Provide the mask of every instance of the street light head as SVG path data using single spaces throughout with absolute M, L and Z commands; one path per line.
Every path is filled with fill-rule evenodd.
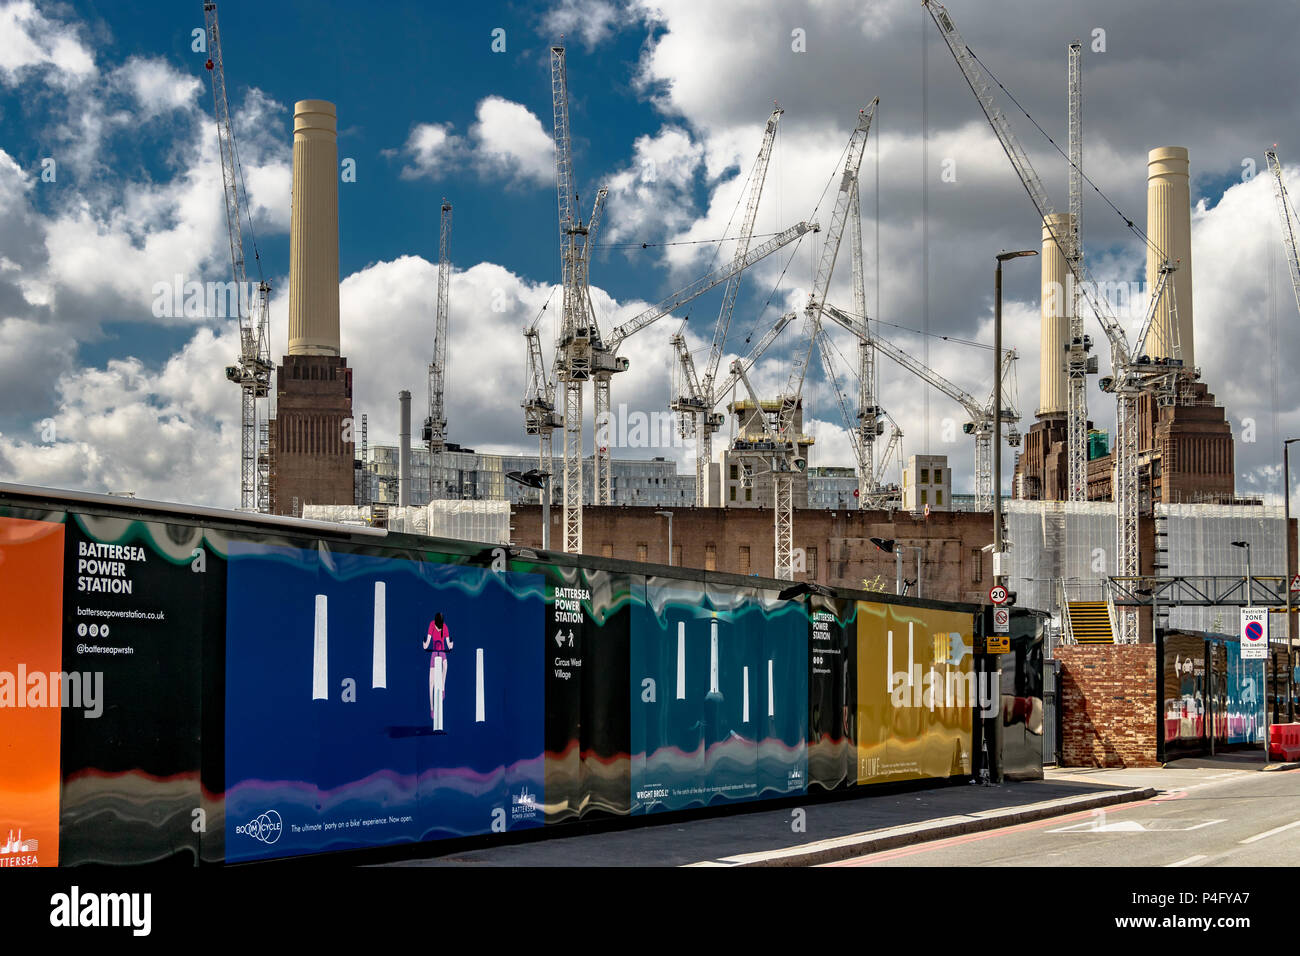
M 1249 549 L 1250 547 L 1250 543 L 1246 541 L 1234 541 L 1230 543 L 1233 547 Z
M 1006 252 L 1004 251 L 996 256 L 998 261 L 1005 261 L 1016 257 L 1037 256 L 1038 252 L 1035 250 L 1019 250 L 1021 251 Z
M 876 548 L 886 553 L 894 553 L 896 544 L 895 539 L 886 539 L 878 537 L 871 537 L 870 540 Z

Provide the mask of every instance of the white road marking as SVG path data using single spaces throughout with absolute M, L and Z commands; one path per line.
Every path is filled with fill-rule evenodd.
M 1250 837 L 1239 841 L 1240 844 L 1250 844 L 1296 827 L 1300 827 L 1300 819 L 1293 822 Z
M 1180 867 L 1187 866 L 1202 860 L 1207 859 L 1207 855 L 1195 855 L 1176 862 L 1165 865 L 1169 868 Z

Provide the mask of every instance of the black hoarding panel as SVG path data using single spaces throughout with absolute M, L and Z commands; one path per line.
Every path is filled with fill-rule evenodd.
M 201 836 L 209 824 L 200 790 L 200 738 L 204 634 L 222 626 L 225 562 L 206 545 L 201 528 L 188 525 L 70 514 L 65 534 L 63 657 L 66 671 L 79 674 L 96 698 L 92 707 L 63 709 L 60 863 L 143 863 L 170 860 L 191 864 L 199 860 Z

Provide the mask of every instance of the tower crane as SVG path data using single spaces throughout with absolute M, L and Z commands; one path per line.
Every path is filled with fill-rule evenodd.
M 600 441 L 609 421 L 611 374 L 627 370 L 629 361 L 616 353 L 627 338 L 817 227 L 814 223 L 801 222 L 736 258 L 728 265 L 713 271 L 613 329 L 608 340 L 603 337 L 590 302 L 588 272 L 591 237 L 598 225 L 606 194 L 605 188 L 600 189 L 587 225 L 575 213 L 565 47 L 552 46 L 552 86 L 564 296 L 561 329 L 554 364 L 559 381 L 564 387 L 564 550 L 574 554 L 582 550 L 582 431 L 583 382 L 592 380 L 597 437 L 594 467 L 596 501 L 608 503 L 611 496 L 609 447 Z
M 1115 392 L 1117 400 L 1117 440 L 1115 458 L 1114 495 L 1117 511 L 1117 556 L 1115 573 L 1120 576 L 1135 576 L 1139 570 L 1138 532 L 1137 403 L 1139 393 L 1154 387 L 1168 390 L 1168 377 L 1198 378 L 1196 369 L 1186 369 L 1140 361 L 1141 337 L 1132 349 L 1123 329 L 1089 275 L 1085 261 L 1066 257 L 1074 282 L 1104 330 L 1111 347 L 1112 376 L 1102 380 L 1103 391 Z M 965 43 L 946 8 L 937 0 L 922 0 L 1036 209 L 1039 219 L 1059 248 L 1070 249 L 1070 237 L 1057 234 L 1052 205 L 1042 183 L 992 93 L 988 71 Z M 1130 608 L 1117 608 L 1118 643 L 1137 643 L 1137 618 Z M 1159 293 L 1152 291 L 1152 309 L 1159 302 Z M 1166 259 L 1164 268 L 1171 271 L 1177 266 Z
M 1268 166 L 1274 177 L 1274 188 L 1288 265 L 1298 308 L 1300 308 L 1300 257 L 1297 253 L 1296 230 L 1293 226 L 1293 222 L 1297 217 L 1289 199 L 1275 145 L 1274 149 L 1266 151 L 1265 155 Z
M 545 365 L 538 326 L 549 305 L 549 298 L 531 324 L 522 330 L 525 338 L 527 367 L 525 395 L 521 405 L 525 413 L 525 433 L 539 436 L 539 470 L 549 473 L 552 466 L 552 434 L 555 429 L 563 427 L 563 419 L 556 409 L 555 400 L 556 382 L 554 368 L 548 378 Z
M 423 425 L 422 438 L 430 454 L 430 477 L 431 495 L 439 470 L 440 457 L 446 446 L 447 419 L 445 401 L 446 377 L 446 364 L 449 330 L 449 308 L 448 299 L 450 271 L 450 237 L 452 221 L 452 206 L 444 199 L 441 205 L 435 331 L 433 357 L 428 369 L 428 414 Z
M 859 115 L 857 124 L 846 149 L 845 165 L 839 179 L 835 203 L 815 274 L 808 302 L 804 310 L 807 348 L 795 354 L 786 388 L 781 395 L 775 435 L 781 450 L 772 458 L 774 489 L 775 554 L 775 578 L 793 581 L 794 567 L 793 523 L 793 488 L 795 471 L 802 471 L 806 464 L 797 455 L 797 437 L 794 433 L 794 417 L 799 406 L 808 363 L 816 343 L 827 292 L 847 222 L 852 196 L 857 192 L 857 177 L 870 127 L 879 100 L 877 96 Z M 761 416 L 761 404 L 756 406 Z
M 252 314 L 248 312 L 244 289 L 248 289 L 241 217 L 247 210 L 242 175 L 228 102 L 216 2 L 205 0 L 203 7 L 209 55 L 205 65 L 211 75 L 214 107 L 221 158 L 227 227 L 239 315 L 240 352 L 236 364 L 225 368 L 226 378 L 241 388 L 241 510 L 269 512 L 269 451 L 264 438 L 259 442 L 258 402 L 269 398 L 273 365 L 270 354 L 269 333 L 269 304 L 270 286 L 261 275 L 260 256 L 250 230 L 250 238 L 259 275 L 257 295 Z
M 696 507 L 707 505 L 707 470 L 712 458 L 712 436 L 722 424 L 722 416 L 712 411 L 715 404 L 713 387 L 718 371 L 740 283 L 742 272 L 738 270 L 727 279 L 714 332 L 711 349 L 702 380 L 697 375 L 689 351 L 680 365 L 685 377 L 686 395 L 681 395 L 669 406 L 675 411 L 692 418 L 696 445 Z M 767 172 L 778 126 L 783 110 L 777 105 L 767 121 L 759 152 L 751 172 L 745 212 L 734 254 L 734 261 L 743 260 L 750 247 L 759 203 Z M 694 410 L 707 404 L 709 413 Z
M 860 343 L 864 342 L 961 405 L 969 417 L 962 429 L 975 439 L 975 483 L 976 511 L 992 510 L 992 445 L 995 419 L 992 396 L 984 403 L 907 352 L 876 335 L 867 333 L 866 322 L 828 303 L 825 316 L 858 337 Z M 1007 429 L 1007 440 L 1013 447 L 1019 444 L 1020 438 L 1016 425 L 1020 418 L 1013 402 L 1005 401 L 1001 418 Z M 1013 348 L 1004 352 L 1000 374 L 1006 383 L 1018 355 Z M 1013 390 L 1004 388 L 1004 396 L 1009 396 Z
M 1066 346 L 1067 396 L 1067 500 L 1077 502 L 1087 501 L 1087 375 L 1097 371 L 1097 358 L 1088 354 L 1092 345 L 1091 338 L 1085 334 L 1078 284 L 1072 282 L 1069 298 L 1069 339 Z M 1082 98 L 1081 44 L 1076 41 L 1068 46 L 1068 82 L 1067 86 L 1069 170 L 1069 204 L 1070 222 L 1064 254 L 1068 262 L 1073 263 L 1072 274 L 1077 273 L 1083 261 L 1081 220 L 1082 214 Z

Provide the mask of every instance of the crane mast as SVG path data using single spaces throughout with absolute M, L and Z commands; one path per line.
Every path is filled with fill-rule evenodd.
M 875 355 L 869 341 L 869 325 L 866 310 L 865 274 L 859 185 L 856 181 L 852 193 L 849 213 L 850 245 L 852 256 L 852 282 L 855 310 L 863 319 L 863 327 L 868 334 L 858 339 L 858 376 L 859 382 L 858 409 L 855 423 L 846 422 L 846 427 L 858 435 L 855 447 L 857 453 L 859 485 L 858 508 L 866 507 L 869 499 L 875 498 L 878 487 L 873 461 L 875 439 L 883 426 L 879 425 L 880 411 L 876 404 Z
M 563 45 L 551 48 L 552 84 L 557 192 L 562 257 L 562 319 L 554 366 L 564 391 L 563 496 L 563 549 L 571 554 L 582 551 L 582 517 L 583 383 L 591 378 L 593 353 L 600 349 L 600 336 L 591 307 L 588 283 L 588 230 L 576 213 L 568 102 L 566 55 Z M 592 216 L 598 214 L 599 199 Z
M 860 114 L 846 151 L 845 166 L 840 176 L 834 208 L 815 274 L 808 303 L 804 311 L 807 348 L 795 354 L 786 389 L 782 394 L 775 434 L 783 451 L 773 458 L 774 470 L 775 578 L 793 581 L 795 566 L 793 538 L 793 496 L 794 472 L 803 470 L 806 464 L 797 457 L 797 437 L 793 431 L 795 414 L 801 400 L 801 393 L 812 351 L 816 345 L 825 299 L 847 222 L 852 196 L 857 192 L 857 177 L 871 123 L 879 100 L 877 96 Z
M 1068 299 L 1069 315 L 1069 337 L 1066 356 L 1067 386 L 1067 500 L 1075 502 L 1087 501 L 1087 374 L 1095 369 L 1095 358 L 1090 362 L 1091 339 L 1084 334 L 1083 317 L 1080 308 L 1080 292 L 1077 282 L 1072 282 Z M 1063 251 L 1075 274 L 1083 264 L 1081 219 L 1082 213 L 1082 99 L 1081 44 L 1076 41 L 1068 47 L 1068 90 L 1069 206 L 1070 222 L 1067 244 Z
M 272 370 L 269 342 L 269 284 L 260 279 L 252 315 L 248 310 L 244 291 L 248 288 L 241 216 L 245 207 L 238 155 L 228 101 L 216 2 L 205 0 L 203 7 L 209 55 L 206 66 L 211 75 L 214 107 L 221 161 L 226 221 L 239 314 L 240 351 L 236 364 L 225 368 L 227 379 L 241 388 L 241 422 L 240 509 L 247 511 L 269 512 L 268 450 L 264 442 L 259 442 L 257 401 L 269 398 Z M 260 263 L 254 243 L 254 254 Z
M 446 447 L 447 419 L 445 401 L 447 354 L 449 330 L 449 317 L 450 239 L 452 220 L 452 206 L 444 199 L 441 205 L 435 329 L 433 357 L 428 369 L 428 415 L 424 423 L 422 437 L 430 453 L 430 473 L 431 491 L 439 463 L 439 457 Z
M 682 365 L 691 395 L 711 395 L 721 359 L 743 271 L 739 267 L 727 281 L 714 331 L 713 341 L 702 384 L 697 378 L 693 363 L 688 352 Z M 767 121 L 759 152 L 751 172 L 745 212 L 734 255 L 737 264 L 744 259 L 751 243 L 758 207 L 768 168 L 778 126 L 783 110 L 777 105 Z M 707 470 L 712 458 L 712 437 L 721 424 L 721 416 L 711 413 L 711 405 L 709 413 L 696 413 L 693 418 L 696 443 L 696 506 L 707 505 Z
M 1294 214 L 1286 188 L 1281 167 L 1275 147 L 1265 153 L 1267 163 L 1274 178 L 1274 189 L 1287 259 L 1288 267 L 1298 308 L 1300 308 L 1300 256 L 1298 256 L 1295 230 L 1293 226 Z

